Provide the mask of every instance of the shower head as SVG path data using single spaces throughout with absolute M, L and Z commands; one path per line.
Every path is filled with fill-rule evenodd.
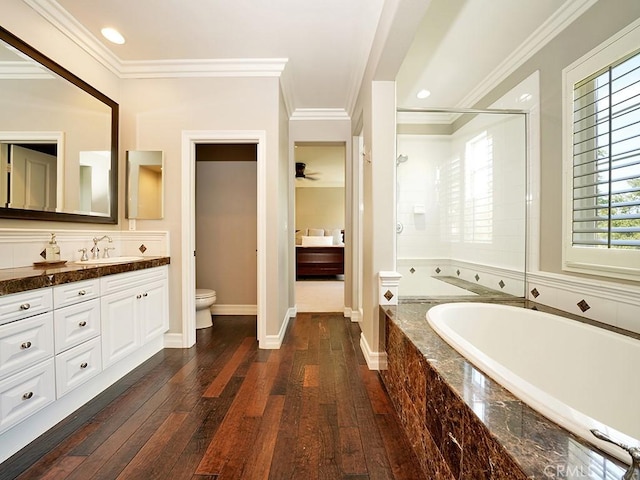
M 396 164 L 399 165 L 402 163 L 406 162 L 408 160 L 408 156 L 404 154 L 402 154 L 398 156 L 396 160 Z

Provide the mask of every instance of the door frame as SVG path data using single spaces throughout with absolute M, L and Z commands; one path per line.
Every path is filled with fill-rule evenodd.
M 256 144 L 257 180 L 257 341 L 266 343 L 266 286 L 267 282 L 266 253 L 266 130 L 208 130 L 206 131 L 182 131 L 182 153 L 181 250 L 182 266 L 181 270 L 182 284 L 182 347 L 188 348 L 194 345 L 196 340 L 195 303 L 195 291 L 196 287 L 195 274 L 195 178 L 196 144 L 239 143 Z

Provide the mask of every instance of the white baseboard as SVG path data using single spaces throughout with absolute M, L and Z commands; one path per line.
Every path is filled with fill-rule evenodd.
M 352 310 L 351 313 L 351 321 L 355 323 L 359 323 L 361 322 L 363 317 L 363 313 L 362 309 L 357 309 L 359 310 Z
M 257 315 L 257 305 L 223 305 L 215 304 L 210 308 L 212 315 Z
M 368 366 L 370 370 L 387 370 L 387 353 L 383 351 L 384 352 L 374 352 L 370 347 L 363 333 L 361 333 L 360 342 L 360 347 L 362 351 Z
M 290 319 L 296 315 L 291 312 L 295 309 L 289 308 L 286 313 L 284 318 L 282 322 L 280 330 L 277 335 L 266 335 L 264 341 L 260 342 L 259 348 L 264 349 L 280 349 L 283 342 L 284 338 Z
M 183 344 L 183 335 L 179 333 L 166 333 L 164 336 L 164 348 L 187 348 Z
M 344 307 L 343 316 L 346 318 L 351 318 L 352 314 L 352 311 L 350 307 L 346 307 L 346 306 Z

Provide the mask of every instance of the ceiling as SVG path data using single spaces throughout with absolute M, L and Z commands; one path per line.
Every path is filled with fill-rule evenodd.
M 289 112 L 320 111 L 351 113 L 374 42 L 382 12 L 394 11 L 384 7 L 397 4 L 400 0 L 224 0 L 23 0 L 68 34 L 93 45 L 91 49 L 108 62 L 113 70 L 124 76 L 133 65 L 168 68 L 181 62 L 236 62 L 241 61 L 283 66 L 282 83 Z M 575 9 L 596 0 L 424 0 L 415 11 L 427 11 L 397 77 L 398 106 L 467 106 L 498 70 L 529 42 L 533 36 L 571 6 Z M 125 45 L 114 45 L 103 39 L 99 31 L 106 26 L 116 27 L 127 39 Z M 428 88 L 433 93 L 427 100 L 419 100 L 414 96 L 419 88 Z M 273 67 L 279 76 L 282 67 Z

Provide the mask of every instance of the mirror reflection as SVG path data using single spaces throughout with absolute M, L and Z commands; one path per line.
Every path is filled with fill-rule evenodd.
M 117 104 L 0 27 L 0 186 L 0 217 L 110 223 L 117 223 Z
M 161 219 L 163 215 L 163 151 L 127 151 L 127 219 Z

